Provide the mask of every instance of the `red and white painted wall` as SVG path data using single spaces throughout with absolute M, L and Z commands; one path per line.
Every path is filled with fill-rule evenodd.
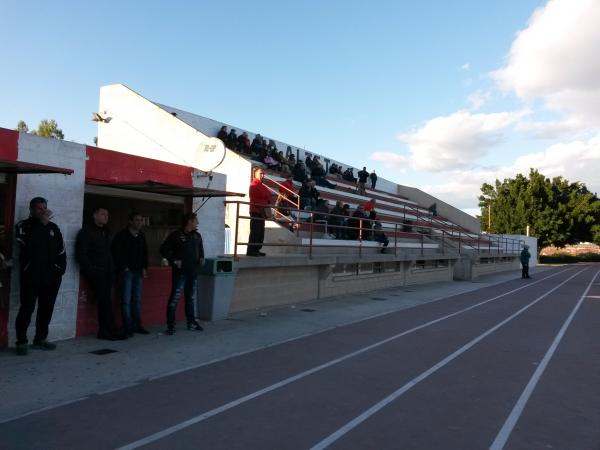
M 65 239 L 68 261 L 67 272 L 63 278 L 50 328 L 49 340 L 67 339 L 79 335 L 93 334 L 96 330 L 96 308 L 79 273 L 79 268 L 74 258 L 75 240 L 84 220 L 85 202 L 101 199 L 119 198 L 129 206 L 143 201 L 147 208 L 154 208 L 153 215 L 160 215 L 163 206 L 171 211 L 197 209 L 202 200 L 196 199 L 188 201 L 159 194 L 128 192 L 110 187 L 96 188 L 98 182 L 105 185 L 151 181 L 183 187 L 206 187 L 210 183 L 210 189 L 225 190 L 226 176 L 220 173 L 213 173 L 211 178 L 189 166 L 139 156 L 128 149 L 120 152 L 59 140 L 45 138 L 0 128 L 0 161 L 50 166 L 73 171 L 70 175 L 59 173 L 5 175 L 0 180 L 5 186 L 3 202 L 5 235 L 9 242 L 16 222 L 27 217 L 29 200 L 37 195 L 48 199 L 48 206 L 54 213 L 54 221 L 61 229 Z M 161 267 L 156 256 L 150 270 L 150 276 L 145 285 L 143 297 L 143 321 L 148 325 L 163 323 L 167 297 L 170 285 L 170 268 Z M 199 229 L 203 236 L 207 256 L 215 256 L 224 253 L 224 210 L 222 197 L 208 200 L 198 212 L 200 223 Z M 18 270 L 14 269 L 0 292 L 0 348 L 4 348 L 14 341 L 14 321 L 19 305 L 19 287 Z M 122 214 L 109 223 L 114 232 L 125 226 L 126 222 Z M 14 254 L 16 247 L 11 243 Z

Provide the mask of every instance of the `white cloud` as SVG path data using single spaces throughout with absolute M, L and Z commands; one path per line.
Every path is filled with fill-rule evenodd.
M 531 168 L 536 169 L 546 177 L 562 176 L 571 182 L 584 182 L 590 191 L 600 193 L 600 178 L 598 174 L 600 170 L 600 133 L 587 140 L 579 140 L 551 145 L 543 151 L 523 155 L 517 158 L 512 164 L 495 168 L 480 168 L 469 170 L 456 170 L 451 172 L 448 178 L 452 181 L 420 187 L 427 192 L 461 209 L 468 209 L 476 207 L 481 185 L 485 182 L 493 184 L 496 179 L 513 178 L 519 173 L 527 176 Z
M 550 0 L 544 7 L 536 10 L 530 19 L 528 26 L 517 34 L 509 53 L 506 66 L 491 74 L 503 90 L 513 92 L 522 99 L 542 98 L 548 107 L 575 117 L 591 126 L 600 126 L 600 60 L 598 53 L 600 42 L 600 0 Z
M 458 111 L 448 116 L 438 117 L 430 120 L 420 127 L 407 133 L 400 134 L 397 138 L 409 145 L 410 153 L 409 157 L 395 157 L 391 154 L 387 155 L 388 163 L 393 165 L 395 161 L 404 166 L 409 163 L 411 167 L 417 170 L 440 171 L 470 166 L 474 161 L 486 155 L 491 147 L 503 141 L 505 137 L 504 132 L 529 111 L 524 110 L 512 112 L 503 112 L 491 114 L 473 114 L 466 111 Z
M 460 68 L 463 70 L 469 70 L 471 66 L 470 67 L 470 63 L 466 62 L 468 63 L 464 63 Z
M 488 102 L 491 97 L 491 93 L 488 91 L 485 92 L 481 90 L 477 90 L 468 96 L 467 100 L 473 110 L 477 110 L 481 108 L 484 104 Z

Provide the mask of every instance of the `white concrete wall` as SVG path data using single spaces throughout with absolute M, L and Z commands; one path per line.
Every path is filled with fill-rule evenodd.
M 224 251 L 224 225 L 225 221 L 223 204 L 224 198 L 220 197 L 215 197 L 211 198 L 195 198 L 193 202 L 193 210 L 197 212 L 199 223 L 199 231 L 203 238 L 204 249 L 206 257 L 213 257 L 223 255 Z M 227 177 L 222 174 L 213 174 L 211 181 L 208 175 L 199 171 L 194 171 L 193 178 L 193 183 L 195 187 L 208 188 L 222 190 L 226 188 Z
M 79 283 L 79 269 L 74 259 L 75 240 L 81 225 L 83 206 L 85 175 L 85 146 L 61 140 L 43 138 L 20 132 L 18 160 L 28 162 L 73 169 L 73 175 L 51 174 L 22 174 L 18 176 L 15 203 L 15 223 L 29 216 L 29 202 L 33 197 L 42 196 L 48 200 L 48 208 L 54 212 L 53 220 L 60 228 L 65 242 L 67 254 L 67 271 L 63 277 L 50 328 L 49 341 L 74 337 L 75 332 Z M 9 342 L 14 344 L 14 322 L 19 306 L 19 270 L 12 271 L 9 320 Z M 33 340 L 35 319 L 34 313 L 28 335 Z M 18 250 L 14 253 L 18 257 Z
M 521 240 L 527 245 L 529 245 L 529 250 L 531 254 L 530 267 L 534 267 L 537 266 L 538 260 L 538 252 L 537 237 L 528 236 L 522 235 L 511 235 L 505 234 L 507 235 L 500 235 L 510 239 Z
M 480 223 L 478 219 L 446 203 L 419 189 L 413 187 L 398 185 L 396 193 L 418 203 L 422 206 L 426 208 L 435 202 L 437 206 L 437 210 L 438 214 L 461 226 L 474 233 L 480 233 L 481 231 Z
M 208 136 L 174 116 L 169 111 L 146 99 L 123 85 L 117 84 L 101 87 L 100 93 L 99 113 L 104 117 L 111 117 L 110 123 L 98 122 L 98 143 L 99 147 L 182 165 L 196 166 L 195 160 L 199 143 Z M 223 255 L 224 247 L 224 207 L 222 198 L 215 198 L 208 201 L 199 212 L 200 226 L 207 256 Z M 213 175 L 211 188 L 247 193 L 249 177 L 245 178 L 245 184 L 241 183 L 241 178 L 236 176 L 225 177 L 224 172 L 233 175 L 240 170 L 235 161 L 242 158 L 229 151 L 226 171 L 220 167 Z M 194 186 L 207 187 L 209 179 L 207 175 L 196 170 L 194 177 Z M 195 210 L 203 200 L 197 199 L 194 203 Z

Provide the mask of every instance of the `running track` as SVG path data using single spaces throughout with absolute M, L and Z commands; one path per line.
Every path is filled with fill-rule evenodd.
M 14 449 L 237 449 L 527 449 L 599 450 L 600 442 L 600 264 L 553 268 L 531 280 L 516 279 L 489 287 L 363 321 L 87 399 L 0 424 L 0 449 Z

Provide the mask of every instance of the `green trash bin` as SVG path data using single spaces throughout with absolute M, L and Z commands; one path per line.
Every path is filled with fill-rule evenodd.
M 201 320 L 208 321 L 225 320 L 228 316 L 232 298 L 235 278 L 235 273 L 233 269 L 233 259 L 225 257 L 218 257 L 216 258 L 206 258 L 204 264 L 199 270 L 198 280 L 197 311 L 198 316 Z

